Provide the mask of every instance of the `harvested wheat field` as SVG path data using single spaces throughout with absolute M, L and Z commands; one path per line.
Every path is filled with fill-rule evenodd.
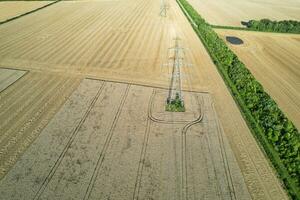
M 266 90 L 278 104 L 288 117 L 294 122 L 298 129 L 300 129 L 300 54 L 299 56 L 300 48 L 300 35 L 286 34 L 264 33 L 255 32 L 237 31 L 216 29 L 216 32 L 226 41 L 226 36 L 234 36 L 243 40 L 244 44 L 240 45 L 234 45 L 227 42 L 231 49 L 236 53 Z
M 29 72 L 21 78 L 19 78 L 19 74 L 15 72 L 12 75 L 15 80 L 19 79 L 16 83 L 0 93 L 0 122 L 1 120 L 0 129 L 0 176 L 1 178 L 16 161 L 22 153 L 31 143 L 38 136 L 40 131 L 44 128 L 60 106 L 78 85 L 80 79 L 66 77 L 55 74 L 44 75 L 39 73 Z M 7 72 L 1 69 L 0 72 L 1 76 Z M 0 82 L 0 88 L 2 88 L 2 84 L 7 85 L 6 82 Z
M 7 69 L 0 68 L 0 92 L 7 88 L 11 85 L 17 80 L 23 76 L 26 72 L 26 71 L 19 70 L 15 70 Z
M 165 98 L 168 94 L 167 90 L 133 85 L 85 79 L 73 94 L 15 166 L 2 181 L 0 187 L 1 197 L 5 199 L 123 199 L 215 199 L 251 199 L 241 173 L 228 144 L 213 107 L 213 103 L 208 93 L 185 93 L 187 108 L 185 113 L 164 112 Z
M 67 78 L 76 85 L 81 77 L 90 78 L 82 80 L 79 86 L 70 96 L 73 86 L 63 93 L 68 100 L 60 100 L 64 106 L 39 129 L 34 134 L 27 150 L 23 148 L 15 159 L 17 163 L 12 167 L 3 167 L 10 170 L 0 181 L 0 199 L 31 199 L 110 199 L 239 199 L 287 199 L 287 196 L 269 163 L 248 128 L 240 112 L 202 44 L 175 1 L 170 1 L 166 17 L 159 16 L 160 8 L 160 0 L 124 0 L 122 1 L 63 1 L 31 14 L 0 26 L 0 67 L 28 70 L 28 73 L 2 92 L 3 98 L 9 98 L 8 91 L 28 85 L 34 87 L 33 76 L 62 79 Z M 181 47 L 185 47 L 184 62 L 192 64 L 182 67 L 182 78 L 187 110 L 186 114 L 171 115 L 163 111 L 171 70 L 167 65 L 174 52 L 168 49 L 174 46 L 174 40 L 177 36 Z M 46 92 L 52 83 L 41 83 L 38 88 Z M 29 120 L 33 114 L 27 114 L 22 120 Z M 40 108 L 34 100 L 31 105 L 36 109 Z M 149 102 L 156 102 L 150 110 L 148 106 Z M 11 98 L 10 102 L 18 101 L 16 96 Z M 21 120 L 21 115 L 17 115 L 15 120 Z M 17 139 L 20 144 L 25 141 Z M 13 147 L 18 150 L 18 144 Z
M 283 1 L 279 0 L 188 0 L 201 16 L 205 18 L 207 22 L 214 25 L 233 26 L 244 26 L 240 23 L 243 21 L 248 21 L 254 19 L 258 20 L 260 19 L 267 18 L 273 20 L 300 20 L 300 0 L 287 0 Z
M 53 1 L 4 1 L 0 2 L 0 22 L 3 21 L 7 20 L 14 17 L 18 16 L 36 9 L 51 3 Z

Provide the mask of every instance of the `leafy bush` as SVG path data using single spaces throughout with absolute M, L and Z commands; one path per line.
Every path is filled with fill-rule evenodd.
M 248 28 L 251 29 L 261 31 L 284 32 L 282 33 L 300 33 L 300 22 L 298 21 L 289 20 L 277 21 L 272 21 L 268 19 L 262 19 L 260 20 L 250 20 L 250 21 L 246 23 Z
M 176 94 L 176 96 L 175 100 L 171 100 L 170 102 L 168 101 L 166 105 L 166 111 L 175 112 L 185 112 L 185 108 L 182 100 L 180 99 L 179 94 Z
M 283 181 L 291 197 L 300 200 L 300 134 L 293 124 L 283 113 L 278 107 L 274 100 L 266 93 L 261 85 L 254 77 L 251 73 L 232 51 L 227 46 L 223 40 L 219 38 L 210 25 L 206 23 L 204 19 L 200 16 L 186 0 L 176 0 L 184 7 L 183 11 L 186 11 L 195 23 L 194 29 L 208 51 L 211 57 L 239 105 L 247 122 L 264 149 L 277 171 L 279 176 Z

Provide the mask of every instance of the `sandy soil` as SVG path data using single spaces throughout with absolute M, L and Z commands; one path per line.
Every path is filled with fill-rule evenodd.
M 84 1 L 80 2 L 64 1 L 26 17 L 17 20 L 0 26 L 0 66 L 7 67 L 25 69 L 38 72 L 64 74 L 69 76 L 78 75 L 116 81 L 121 81 L 151 86 L 162 86 L 167 88 L 169 83 L 168 77 L 171 68 L 162 65 L 168 62 L 168 55 L 173 54 L 167 49 L 175 45 L 173 39 L 177 36 L 181 37 L 180 45 L 187 48 L 184 57 L 185 61 L 194 65 L 182 68 L 184 75 L 183 85 L 185 89 L 201 92 L 209 92 L 225 135 L 243 175 L 248 191 L 253 199 L 286 199 L 287 197 L 264 155 L 255 141 L 230 94 L 203 46 L 175 1 L 169 1 L 168 17 L 164 18 L 159 17 L 160 5 L 160 0 L 125 0 L 123 1 Z M 53 183 L 49 181 L 49 187 L 44 187 L 39 194 L 46 198 L 55 193 L 55 181 L 59 183 L 59 175 L 53 175 Z M 107 184 L 101 192 L 108 194 L 116 185 L 107 180 L 100 182 L 93 175 L 95 184 Z M 87 193 L 91 198 L 96 196 L 98 191 L 90 186 Z M 141 195 L 147 195 L 147 190 L 145 184 L 141 184 Z M 130 133 L 135 134 L 135 127 L 129 127 Z M 139 101 L 135 106 L 144 106 L 144 101 Z M 218 190 L 206 191 L 207 196 Z M 119 193 L 126 193 L 125 189 L 119 188 Z M 195 113 L 190 113 L 187 118 L 193 118 Z M 228 192 L 224 191 L 224 198 L 228 198 Z M 103 129 L 103 134 L 109 134 L 107 129 Z M 104 143 L 102 147 L 108 150 L 108 145 Z M 133 168 L 128 174 L 136 174 Z M 143 128 L 137 127 L 137 129 L 143 132 Z M 48 164 L 40 168 L 47 169 Z M 42 169 L 39 173 L 46 173 Z M 14 184 L 23 185 L 22 182 Z M 159 194 L 152 193 L 155 197 Z M 122 134 L 128 134 L 125 130 Z M 60 167 L 66 167 L 66 163 Z M 61 184 L 67 184 L 63 180 Z M 102 124 L 101 120 L 96 122 Z M 70 195 L 67 191 L 65 195 Z M 114 177 L 111 181 L 118 178 Z M 98 171 L 103 169 L 99 167 Z M 202 142 L 206 141 L 205 137 Z M 28 195 L 32 195 L 29 191 Z
M 264 87 L 266 90 L 278 104 L 279 106 L 294 123 L 300 131 L 300 54 L 299 56 L 300 48 L 300 36 L 298 35 L 249 32 L 225 30 L 216 30 L 219 35 L 226 41 L 226 36 L 236 36 L 244 41 L 244 45 L 233 45 L 227 42 L 227 43 L 231 48 L 246 65 L 257 79 Z
M 200 14 L 203 17 L 211 24 L 217 25 L 240 26 L 244 26 L 240 23 L 243 21 L 248 21 L 252 19 L 260 19 L 267 18 L 273 20 L 300 20 L 300 0 L 287 0 L 283 1 L 279 0 L 188 0 Z
M 4 2 L 0 2 L 0 21 L 4 21 L 11 18 L 18 16 L 25 13 L 43 6 L 48 4 L 52 2 L 53 1 L 2 1 Z
M 26 72 L 27 71 L 16 70 L 6 69 L 0 68 L 0 92 L 1 92 L 5 89 L 11 85 L 17 80 L 23 76 Z
M 60 106 L 79 83 L 79 79 L 73 78 L 68 78 L 63 76 L 59 76 L 55 74 L 43 75 L 39 73 L 30 72 L 8 88 L 0 93 L 0 122 L 0 177 L 1 179 L 12 165 L 13 165 L 23 152 L 39 134 L 42 129 L 44 128 Z
M 190 106 L 188 113 L 194 112 L 196 119 L 189 121 L 181 121 L 186 119 L 183 112 L 179 115 L 154 108 L 155 104 L 163 107 L 168 91 L 147 87 L 91 80 L 86 79 L 72 95 L 16 165 L 0 183 L 0 199 L 117 199 L 228 199 L 251 199 L 240 170 L 219 123 L 209 94 L 201 93 L 185 93 L 187 99 L 195 99 Z M 155 120 L 154 115 L 159 117 L 160 121 Z M 177 119 L 169 121 L 170 117 Z M 138 103 L 143 100 L 144 104 Z

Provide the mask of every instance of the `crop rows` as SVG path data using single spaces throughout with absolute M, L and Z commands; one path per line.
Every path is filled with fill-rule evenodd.
M 51 75 L 43 76 L 39 73 L 32 72 L 22 78 L 6 90 L 0 93 L 1 104 L 0 105 L 1 110 L 0 119 L 1 122 L 0 127 L 1 136 L 0 137 L 0 176 L 1 178 L 16 161 L 20 155 L 31 143 L 39 134 L 41 130 L 48 122 L 60 106 L 79 83 L 79 80 L 75 78 L 68 78 L 61 76 Z

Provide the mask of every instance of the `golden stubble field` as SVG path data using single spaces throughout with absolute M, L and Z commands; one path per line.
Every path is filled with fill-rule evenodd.
M 283 1 L 279 0 L 188 0 L 195 9 L 205 18 L 208 23 L 215 25 L 242 26 L 241 21 L 248 21 L 253 19 L 258 20 L 263 18 L 267 18 L 273 20 L 300 20 L 300 0 L 287 0 Z
M 55 94 L 62 99 L 74 91 L 73 96 L 80 88 L 76 86 L 83 77 L 99 79 L 96 85 L 92 85 L 78 95 L 84 102 L 78 103 L 71 97 L 66 101 L 60 101 L 53 107 L 59 110 L 55 116 L 43 119 L 43 128 L 39 128 L 37 132 L 27 129 L 23 131 L 22 125 L 26 124 L 42 105 L 33 100 L 22 112 L 27 113 L 19 127 L 26 140 L 27 147 L 32 143 L 28 150 L 22 149 L 15 152 L 13 159 L 7 153 L 6 160 L 13 160 L 10 165 L 1 164 L 3 171 L 0 184 L 1 196 L 17 200 L 32 185 L 32 191 L 25 194 L 36 199 L 49 199 L 53 196 L 57 197 L 72 196 L 76 199 L 83 195 L 85 199 L 109 195 L 116 198 L 120 194 L 137 198 L 173 199 L 188 198 L 190 194 L 198 198 L 215 198 L 234 199 L 235 195 L 249 199 L 248 191 L 252 199 L 286 199 L 287 197 L 273 171 L 249 130 L 230 94 L 203 46 L 174 0 L 169 2 L 168 17 L 159 17 L 160 1 L 134 0 L 118 1 L 64 1 L 12 22 L 0 26 L 0 66 L 30 71 L 1 93 L 0 103 L 16 101 L 26 85 L 30 88 L 36 85 L 27 95 L 36 92 L 36 96 L 43 95 L 43 91 L 52 97 L 51 92 L 59 92 L 54 88 L 66 84 L 66 78 L 73 86 L 61 94 Z M 148 102 L 150 89 L 168 88 L 170 69 L 163 64 L 168 63 L 169 48 L 175 45 L 173 39 L 177 36 L 181 38 L 180 45 L 187 48 L 184 59 L 193 66 L 183 67 L 183 88 L 187 90 L 205 94 L 209 93 L 203 111 L 212 120 L 207 125 L 198 123 L 188 131 L 195 132 L 186 138 L 187 143 L 182 143 L 180 131 L 185 128 L 181 125 L 170 125 L 157 123 L 149 125 L 145 108 L 136 109 Z M 99 105 L 94 112 L 92 108 L 98 101 L 86 92 L 98 93 L 97 85 L 102 85 L 102 81 L 110 83 L 104 87 L 118 87 L 119 92 L 110 92 L 105 98 L 110 99 L 107 105 Z M 23 145 L 22 135 L 15 137 L 5 133 L 11 131 L 9 127 L 1 130 L 0 138 L 15 141 L 12 151 Z M 147 95 L 128 105 L 121 95 L 132 92 L 131 85 L 139 85 L 142 90 L 131 95 L 130 99 L 139 95 Z M 126 149 L 121 149 L 128 144 L 131 153 L 122 156 Z M 19 116 L 9 122 L 12 128 Z M 144 140 L 145 136 L 150 140 L 146 149 Z M 176 117 L 182 119 L 189 118 L 191 114 Z M 124 111 L 115 111 L 124 103 Z M 77 185 L 85 187 L 85 191 L 76 189 Z M 224 142 L 218 139 L 219 135 L 224 135 Z M 44 109 L 43 115 L 48 115 L 48 109 Z M 8 111 L 3 117 L 12 116 Z M 120 115 L 120 122 L 113 120 Z M 30 113 L 30 105 L 36 108 Z M 145 131 L 145 126 L 154 131 Z M 223 161 L 225 151 L 228 158 Z M 186 162 L 176 160 L 176 158 L 187 160 Z M 209 151 L 214 148 L 221 148 L 215 151 Z M 124 134 L 131 135 L 129 140 Z M 86 84 L 86 79 L 79 84 Z M 112 85 L 111 81 L 120 82 Z M 184 146 L 189 147 L 183 152 Z M 112 192 L 113 187 L 119 188 Z M 177 119 L 171 116 L 171 121 Z M 12 93 L 10 97 L 6 92 Z M 173 154 L 177 152 L 182 155 Z
M 300 54 L 299 56 L 300 48 L 300 35 L 288 34 L 266 33 L 228 30 L 214 29 L 225 41 L 227 36 L 234 36 L 243 40 L 244 44 L 240 45 L 233 45 L 227 42 L 226 42 L 231 48 L 245 64 L 255 77 L 278 104 L 279 106 L 284 112 L 294 123 L 299 130 L 300 128 Z
M 20 15 L 35 9 L 39 8 L 52 2 L 53 1 L 4 1 L 0 2 L 0 22 Z
M 8 87 L 0 93 L 0 134 L 0 177 L 2 177 L 7 171 L 17 160 L 22 153 L 31 143 L 35 139 L 64 102 L 77 86 L 80 82 L 80 78 L 67 77 L 57 74 L 44 74 L 32 72 L 28 72 L 20 78 L 21 71 L 4 70 L 0 69 L 0 85 L 3 86 Z M 18 80 L 16 83 L 12 84 L 17 78 Z

